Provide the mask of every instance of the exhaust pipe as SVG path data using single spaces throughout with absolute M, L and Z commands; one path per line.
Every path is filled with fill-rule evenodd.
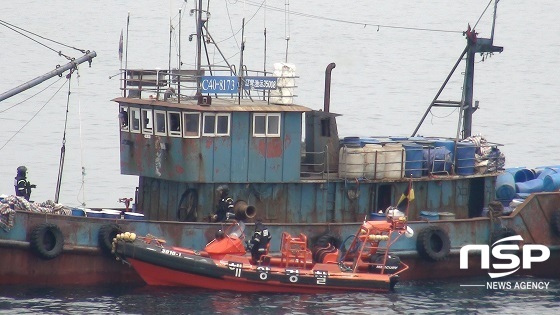
M 331 63 L 327 66 L 325 76 L 325 82 L 324 103 L 324 112 L 329 112 L 330 110 L 330 98 L 331 78 L 331 74 L 332 70 L 336 67 L 336 63 Z

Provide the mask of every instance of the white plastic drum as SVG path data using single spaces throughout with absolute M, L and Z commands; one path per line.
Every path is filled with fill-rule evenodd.
M 339 178 L 360 178 L 364 177 L 365 155 L 364 151 L 362 147 L 350 147 L 342 146 L 339 152 Z
M 367 179 L 377 179 L 382 178 L 385 170 L 385 164 L 384 162 L 385 156 L 382 145 L 378 144 L 365 144 L 363 148 L 365 158 L 364 177 Z
M 404 171 L 404 162 L 403 164 L 404 149 L 401 143 L 388 143 L 384 145 L 383 149 L 385 153 L 385 169 L 384 178 L 393 179 L 399 179 L 403 177 Z

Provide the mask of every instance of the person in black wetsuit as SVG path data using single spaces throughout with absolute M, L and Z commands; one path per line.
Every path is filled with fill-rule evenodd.
M 36 188 L 36 185 L 32 185 L 27 179 L 26 176 L 27 168 L 24 166 L 19 166 L 17 169 L 17 174 L 14 181 L 14 184 L 16 196 L 24 197 L 27 200 L 31 199 L 30 198 L 31 190 L 32 188 Z
M 259 220 L 255 224 L 255 231 L 250 242 L 250 248 L 252 259 L 256 262 L 258 262 L 261 256 L 266 253 L 267 246 L 271 239 L 270 233 L 267 227 Z
M 219 200 L 215 214 L 211 218 L 211 222 L 221 222 L 226 221 L 229 217 L 233 217 L 233 199 L 229 195 L 229 190 L 228 186 L 224 185 L 220 185 L 217 189 L 219 196 L 220 200 Z

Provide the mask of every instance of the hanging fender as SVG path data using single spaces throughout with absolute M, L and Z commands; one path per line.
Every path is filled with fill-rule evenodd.
M 118 234 L 123 232 L 122 228 L 117 224 L 111 224 L 103 225 L 100 229 L 98 235 L 98 243 L 100 248 L 104 253 L 108 255 L 112 255 L 112 244 L 113 240 L 116 236 Z
M 417 250 L 420 256 L 425 259 L 429 261 L 441 261 L 447 258 L 450 252 L 450 239 L 446 231 L 444 231 L 441 227 L 437 226 L 430 226 L 418 232 L 417 245 Z
M 63 248 L 64 242 L 64 238 L 62 233 L 58 226 L 54 224 L 47 223 L 43 223 L 33 228 L 30 234 L 30 250 L 40 257 L 49 260 L 54 258 L 61 254 Z

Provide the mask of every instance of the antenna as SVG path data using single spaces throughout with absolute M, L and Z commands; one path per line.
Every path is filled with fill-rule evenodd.
M 182 19 L 182 9 L 179 9 L 179 21 L 178 42 L 178 47 L 179 45 L 178 54 L 178 74 L 180 74 L 176 76 L 177 82 L 177 88 L 178 102 L 180 102 L 181 88 L 181 67 L 182 63 L 181 54 L 181 39 Z
M 288 52 L 290 36 L 289 14 L 289 0 L 286 0 L 285 5 L 285 37 L 286 43 L 285 60 L 286 64 L 288 61 Z
M 243 56 L 245 45 L 245 39 L 244 35 L 245 25 L 245 18 L 243 18 L 242 21 L 241 43 L 240 52 L 240 58 L 239 73 L 239 77 L 238 98 L 238 104 L 240 103 L 240 99 L 242 94 L 244 84 L 243 73 Z
M 196 35 L 197 41 L 197 60 L 196 64 L 197 76 L 197 96 L 201 91 L 201 65 L 202 43 L 202 38 L 201 40 L 203 24 L 202 17 L 202 0 L 199 0 L 196 8 L 197 16 L 197 31 Z

